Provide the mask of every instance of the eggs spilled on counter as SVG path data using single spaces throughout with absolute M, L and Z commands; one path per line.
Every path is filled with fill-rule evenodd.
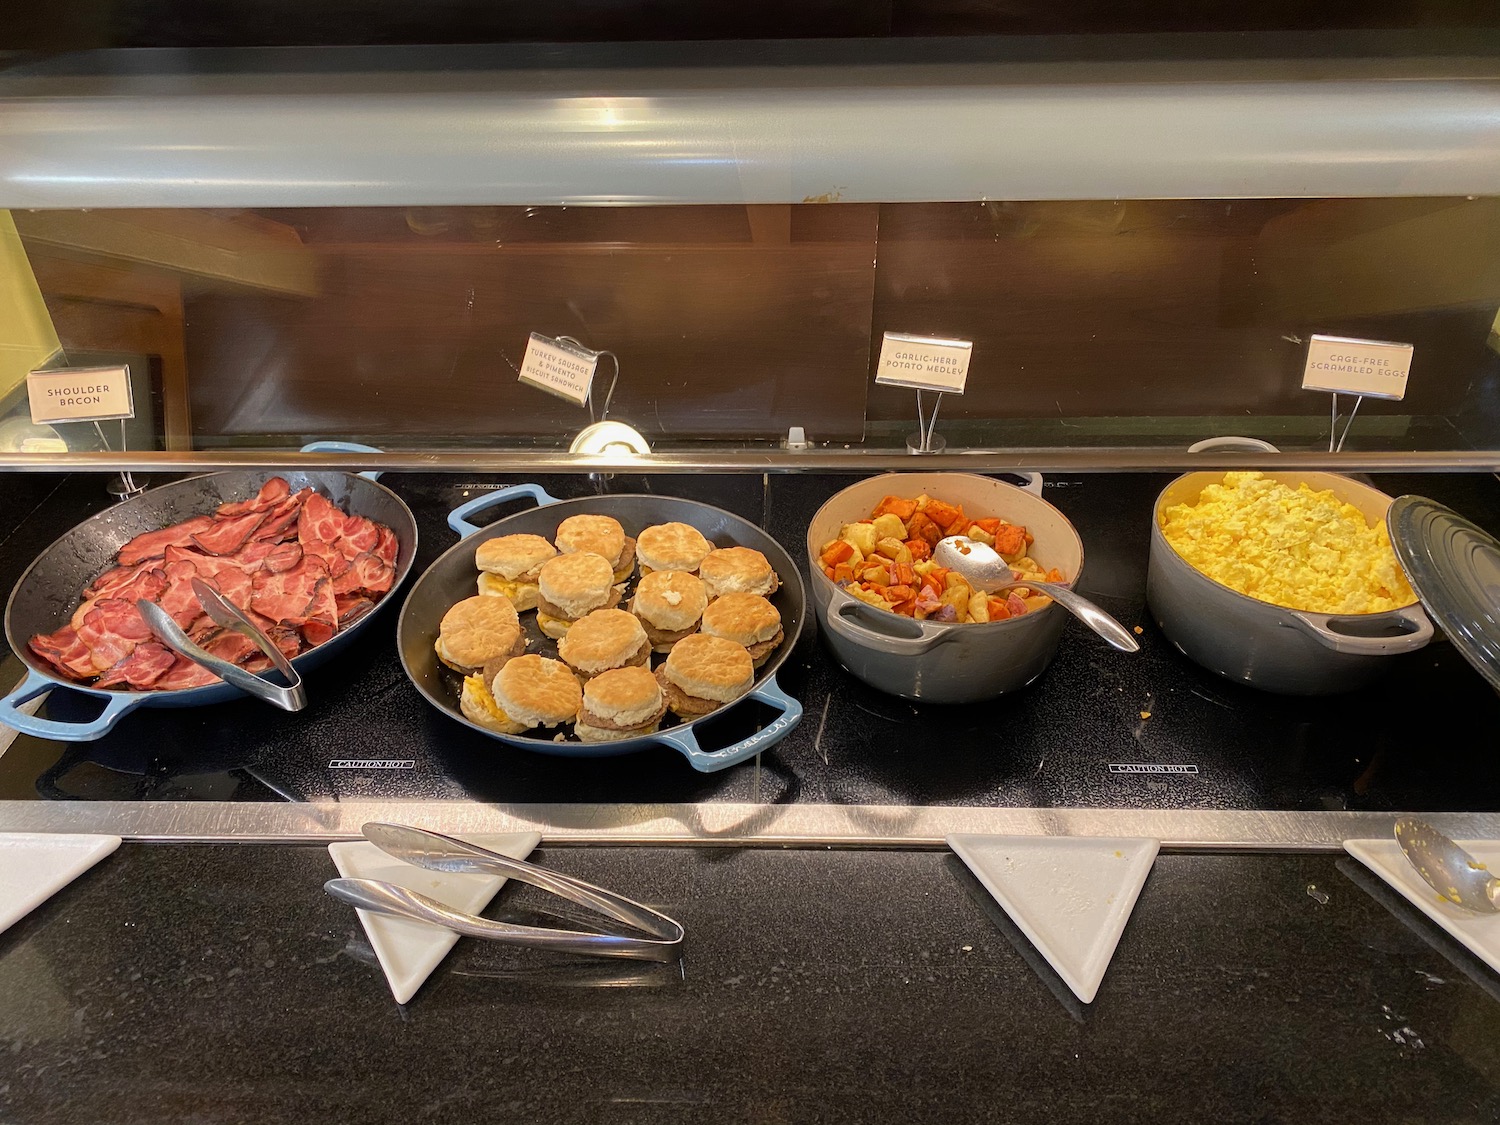
M 1186 562 L 1213 580 L 1250 597 L 1284 607 L 1313 612 L 1344 614 L 1378 613 L 1411 604 L 1416 598 L 1396 559 L 1383 523 L 1371 527 L 1362 513 L 1327 490 L 1314 491 L 1305 484 L 1293 488 L 1255 472 L 1227 472 L 1222 482 L 1205 487 L 1196 502 L 1173 505 L 1160 512 L 1159 523 L 1166 540 Z

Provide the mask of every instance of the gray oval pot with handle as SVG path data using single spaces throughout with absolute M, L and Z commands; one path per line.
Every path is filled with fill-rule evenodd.
M 1160 527 L 1164 508 L 1195 499 L 1206 485 L 1223 481 L 1223 472 L 1197 472 L 1176 478 L 1158 497 L 1154 508 L 1147 581 L 1147 603 L 1164 634 L 1189 658 L 1223 677 L 1271 692 L 1293 695 L 1324 695 L 1354 690 L 1369 684 L 1390 669 L 1392 655 L 1419 650 L 1434 637 L 1434 628 L 1419 603 L 1382 613 L 1339 615 L 1292 610 L 1254 599 L 1223 586 L 1187 563 L 1168 543 Z M 1292 485 L 1305 483 L 1314 490 L 1330 489 L 1373 521 L 1383 521 L 1392 498 L 1355 480 L 1334 473 L 1269 473 L 1265 475 Z
M 859 679 L 881 691 L 922 702 L 959 703 L 982 701 L 1025 686 L 1043 673 L 1057 649 L 1068 614 L 1057 604 L 1009 620 L 984 624 L 944 623 L 914 620 L 873 607 L 845 592 L 823 574 L 817 557 L 824 544 L 837 537 L 842 525 L 869 517 L 871 511 L 887 494 L 913 498 L 923 493 L 961 506 L 975 518 L 996 516 L 1027 527 L 1035 539 L 1031 556 L 1045 568 L 1056 567 L 1075 585 L 1083 565 L 1082 541 L 1064 515 L 1034 492 L 987 477 L 961 473 L 909 473 L 871 477 L 837 493 L 824 504 L 809 524 L 807 546 L 812 574 L 810 590 L 823 637 L 840 663 Z

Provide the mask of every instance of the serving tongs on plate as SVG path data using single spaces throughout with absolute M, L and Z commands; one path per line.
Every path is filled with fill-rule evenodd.
M 490 851 L 478 845 L 427 830 L 393 824 L 371 822 L 362 827 L 364 837 L 392 857 L 435 872 L 497 875 L 523 882 L 615 920 L 650 937 L 581 930 L 562 930 L 495 921 L 464 913 L 424 895 L 385 881 L 343 878 L 326 881 L 325 889 L 331 896 L 362 910 L 430 923 L 462 935 L 555 952 L 668 963 L 679 959 L 685 931 L 677 921 L 640 903 L 578 879 Z
M 137 608 L 152 631 L 167 647 L 214 673 L 224 680 L 251 695 L 284 710 L 294 712 L 305 708 L 307 700 L 301 678 L 275 644 L 247 615 L 199 577 L 192 578 L 192 588 L 203 611 L 218 625 L 247 637 L 271 660 L 273 666 L 287 683 L 283 686 L 211 654 L 191 640 L 162 607 L 144 599 L 137 601 Z

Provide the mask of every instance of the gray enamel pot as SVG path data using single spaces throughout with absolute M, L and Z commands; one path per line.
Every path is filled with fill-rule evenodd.
M 966 703 L 986 700 L 1026 686 L 1042 674 L 1056 652 L 1068 614 L 1057 604 L 1004 621 L 983 624 L 918 621 L 875 608 L 847 593 L 824 574 L 817 558 L 824 544 L 837 537 L 843 524 L 865 519 L 886 494 L 912 498 L 924 493 L 957 505 L 975 517 L 998 517 L 1026 526 L 1035 539 L 1031 555 L 1043 568 L 1059 568 L 1067 582 L 1076 584 L 1083 565 L 1083 542 L 1064 515 L 1036 493 L 988 477 L 959 473 L 897 473 L 868 478 L 837 493 L 824 504 L 810 522 L 807 538 L 813 604 L 824 640 L 840 663 L 853 675 L 878 690 L 910 699 L 936 703 Z
M 1162 512 L 1169 506 L 1195 500 L 1205 486 L 1224 480 L 1222 471 L 1190 473 L 1176 479 L 1161 492 L 1154 506 L 1147 581 L 1147 603 L 1164 634 L 1191 660 L 1228 679 L 1278 694 L 1316 696 L 1352 691 L 1370 684 L 1390 669 L 1392 656 L 1421 649 L 1434 637 L 1434 627 L 1419 603 L 1382 613 L 1339 615 L 1287 609 L 1240 594 L 1195 569 L 1172 548 L 1161 531 Z M 1360 510 L 1369 521 L 1383 523 L 1392 498 L 1346 476 L 1323 473 L 1268 472 L 1264 475 L 1294 486 L 1302 482 L 1315 490 L 1328 490 Z

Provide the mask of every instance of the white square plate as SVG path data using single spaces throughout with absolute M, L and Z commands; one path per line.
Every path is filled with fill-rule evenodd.
M 1455 939 L 1461 943 L 1496 972 L 1500 972 L 1500 914 L 1476 914 L 1462 909 L 1443 899 L 1416 872 L 1393 838 L 1344 840 L 1343 845 L 1346 851 L 1365 865 Z M 1500 841 L 1459 841 L 1460 845 L 1493 871 L 1500 871 Z
M 0 833 L 0 932 L 2 932 L 100 860 L 117 849 L 121 842 L 121 837 L 107 835 L 40 833 Z

